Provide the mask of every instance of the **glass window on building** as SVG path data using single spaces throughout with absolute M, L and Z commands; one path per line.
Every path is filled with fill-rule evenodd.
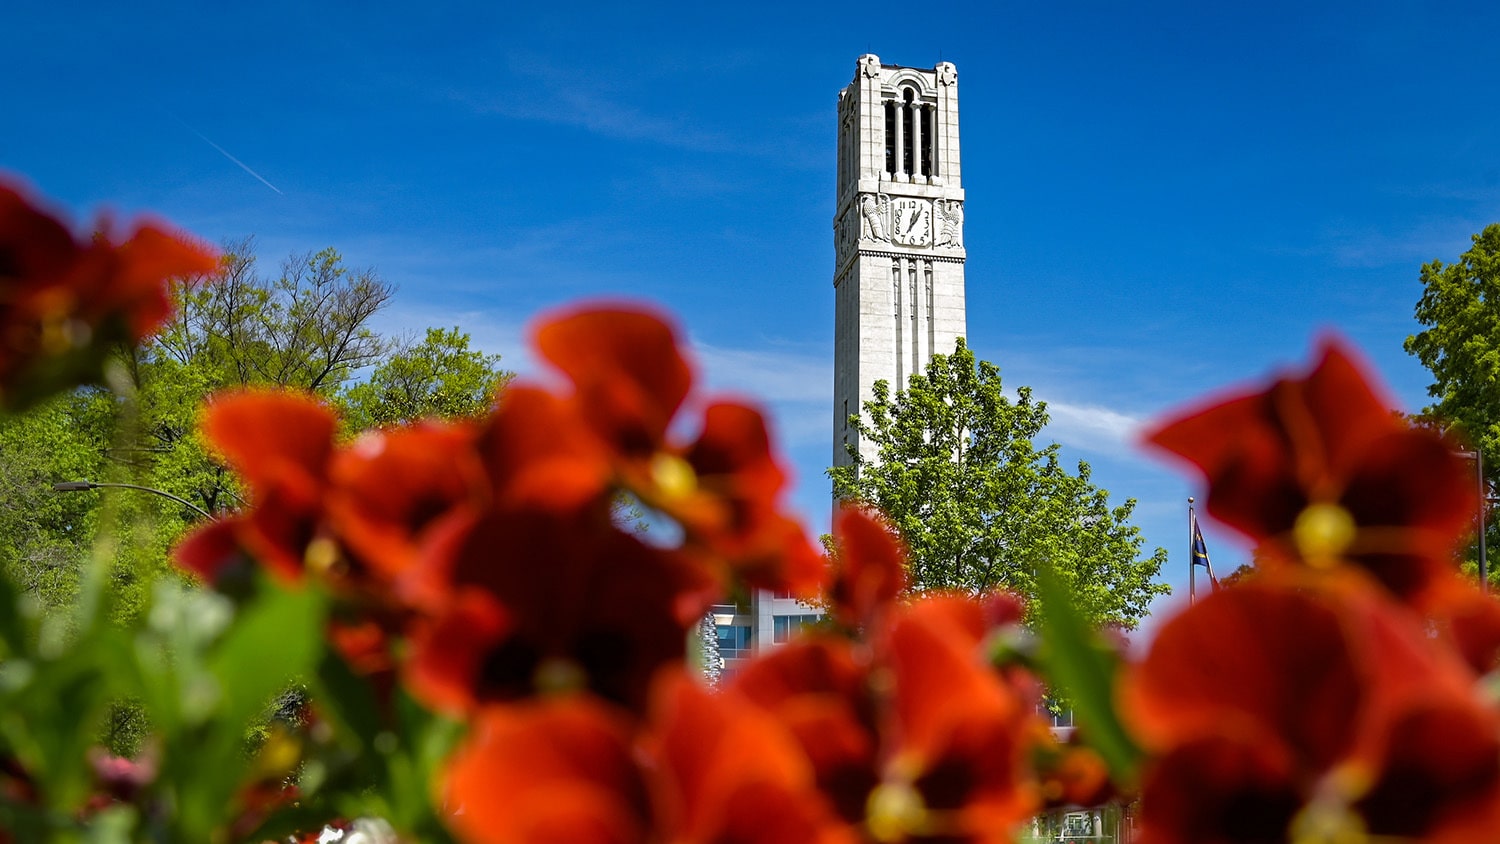
M 815 623 L 822 618 L 817 614 L 801 614 L 797 615 L 773 615 L 773 642 L 777 644 L 786 643 L 799 630 L 805 625 Z
M 717 627 L 718 646 L 721 657 L 727 660 L 747 657 L 751 656 L 752 638 L 752 630 L 751 626 L 733 625 L 722 625 Z

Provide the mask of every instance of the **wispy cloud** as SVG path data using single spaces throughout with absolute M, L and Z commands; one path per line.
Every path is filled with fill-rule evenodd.
M 1328 258 L 1336 266 L 1350 268 L 1376 268 L 1394 265 L 1414 266 L 1441 257 L 1446 261 L 1467 250 L 1470 236 L 1481 229 L 1488 221 L 1475 217 L 1446 217 L 1425 219 L 1398 229 L 1382 229 L 1372 226 L 1336 224 L 1325 230 L 1317 242 L 1304 248 L 1286 250 L 1289 254 Z
M 175 115 L 171 115 L 173 119 L 247 173 L 278 194 L 284 194 L 281 190 L 219 145 L 183 121 Z
M 655 103 L 678 101 L 658 95 L 672 84 L 660 78 L 644 77 L 634 68 L 630 74 L 614 73 L 610 68 L 562 66 L 536 55 L 516 51 L 507 56 L 507 68 L 515 82 L 499 93 L 461 89 L 450 91 L 448 96 L 478 111 L 517 120 L 537 121 L 578 128 L 610 139 L 643 142 L 696 152 L 774 157 L 782 164 L 804 169 L 824 166 L 824 150 L 810 150 L 789 138 L 821 130 L 828 119 L 822 112 L 767 116 L 775 125 L 758 124 L 758 131 L 703 125 L 704 108 L 695 108 L 692 100 L 685 101 L 682 112 L 667 112 Z M 739 56 L 711 69 L 695 63 L 692 73 L 743 74 L 744 56 Z M 674 66 L 669 62 L 657 62 L 658 71 L 668 71 Z
M 1076 404 L 1062 401 L 1047 401 L 1047 409 L 1051 420 L 1046 434 L 1066 446 L 1084 451 L 1123 457 L 1133 454 L 1135 439 L 1144 422 L 1140 417 L 1099 405 Z
M 629 92 L 621 78 L 606 72 L 583 74 L 577 68 L 560 66 L 541 57 L 513 52 L 507 58 L 508 70 L 517 81 L 496 94 L 462 90 L 453 92 L 452 97 L 478 110 L 514 119 L 538 121 L 576 127 L 613 139 L 647 141 L 674 147 L 697 150 L 724 149 L 731 139 L 722 133 L 701 128 L 684 116 L 652 113 L 628 103 Z
M 773 418 L 781 438 L 791 446 L 828 444 L 832 428 L 832 362 L 827 354 L 771 345 L 764 348 L 732 348 L 699 343 L 694 347 L 705 381 L 710 389 L 740 394 L 764 405 Z

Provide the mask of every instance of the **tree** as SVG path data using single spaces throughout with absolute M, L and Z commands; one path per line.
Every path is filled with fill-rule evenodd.
M 1471 237 L 1473 246 L 1452 265 L 1436 260 L 1422 266 L 1420 273 L 1423 291 L 1415 309 L 1415 319 L 1427 328 L 1407 338 L 1404 347 L 1434 375 L 1427 393 L 1436 400 L 1421 411 L 1417 422 L 1442 427 L 1457 426 L 1483 456 L 1486 489 L 1493 489 L 1500 480 L 1500 222 Z M 1495 548 L 1500 535 L 1491 520 L 1486 529 L 1490 548 Z
M 202 402 L 221 389 L 258 385 L 308 389 L 351 411 L 350 432 L 427 415 L 465 417 L 489 402 L 510 375 L 498 368 L 499 358 L 469 349 L 470 338 L 455 328 L 429 330 L 425 342 L 401 344 L 375 333 L 370 319 L 389 303 L 395 289 L 373 271 L 349 269 L 335 250 L 291 256 L 270 279 L 259 274 L 252 240 L 227 245 L 218 274 L 182 281 L 174 292 L 175 313 L 159 334 L 135 348 L 121 350 L 109 369 L 110 390 L 87 388 L 0 422 L 0 564 L 48 607 L 70 602 L 80 561 L 103 535 L 115 544 L 115 573 L 127 612 L 145 598 L 132 592 L 166 567 L 166 550 L 199 515 L 159 497 L 126 491 L 60 494 L 50 488 L 57 481 L 85 480 L 135 483 L 175 494 L 215 514 L 244 504 L 237 479 L 204 448 L 196 432 Z M 365 385 L 356 374 L 383 359 Z
M 511 378 L 511 374 L 499 368 L 500 355 L 487 355 L 469 347 L 470 337 L 455 327 L 451 329 L 429 328 L 421 343 L 405 342 L 363 382 L 352 385 L 343 394 L 340 401 L 348 428 L 359 430 L 389 425 L 423 417 L 464 418 L 479 416 L 492 406 L 498 393 Z
M 952 356 L 935 355 L 925 375 L 912 375 L 907 390 L 892 396 L 885 381 L 875 384 L 875 397 L 851 423 L 860 438 L 877 446 L 878 457 L 867 461 L 851 444 L 852 465 L 830 469 L 836 498 L 874 506 L 889 518 L 910 549 L 910 588 L 915 591 L 951 588 L 972 591 L 1007 589 L 1027 597 L 1034 596 L 1038 568 L 1051 565 L 1071 587 L 1081 609 L 1095 623 L 1115 623 L 1131 629 L 1144 615 L 1150 600 L 1169 588 L 1153 581 L 1167 557 L 1163 549 L 1138 560 L 1143 542 L 1138 529 L 1128 523 L 1135 501 L 1111 508 L 1106 491 L 1093 486 L 1086 462 L 1073 474 L 1062 467 L 1056 443 L 1039 449 L 1034 445 L 1048 420 L 1044 404 L 1033 400 L 1030 388 L 1021 387 L 1014 402 L 1005 395 L 997 366 L 978 361 L 960 338 Z

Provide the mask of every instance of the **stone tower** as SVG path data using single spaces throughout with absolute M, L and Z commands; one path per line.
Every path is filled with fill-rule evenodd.
M 875 381 L 886 380 L 893 391 L 904 389 L 910 374 L 923 372 L 933 353 L 952 353 L 956 338 L 966 334 L 963 228 L 964 215 L 959 146 L 957 70 L 946 61 L 929 70 L 882 64 L 876 55 L 859 57 L 853 81 L 839 93 L 834 283 L 836 299 L 834 413 L 834 466 L 850 463 L 845 444 L 855 443 L 865 457 L 875 456 L 869 443 L 858 443 L 846 420 L 872 398 Z

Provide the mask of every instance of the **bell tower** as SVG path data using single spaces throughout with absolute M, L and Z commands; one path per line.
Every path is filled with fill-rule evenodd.
M 868 443 L 858 443 L 847 418 L 862 412 L 877 380 L 887 380 L 893 392 L 905 389 L 909 375 L 923 372 L 934 353 L 952 353 L 957 338 L 966 334 L 963 231 L 964 203 L 960 166 L 957 73 L 954 65 L 943 61 L 930 70 L 882 64 L 877 56 L 868 53 L 858 58 L 853 81 L 839 93 L 834 285 L 836 302 L 834 400 L 834 466 L 850 464 L 845 444 L 854 444 L 867 459 L 875 457 Z

